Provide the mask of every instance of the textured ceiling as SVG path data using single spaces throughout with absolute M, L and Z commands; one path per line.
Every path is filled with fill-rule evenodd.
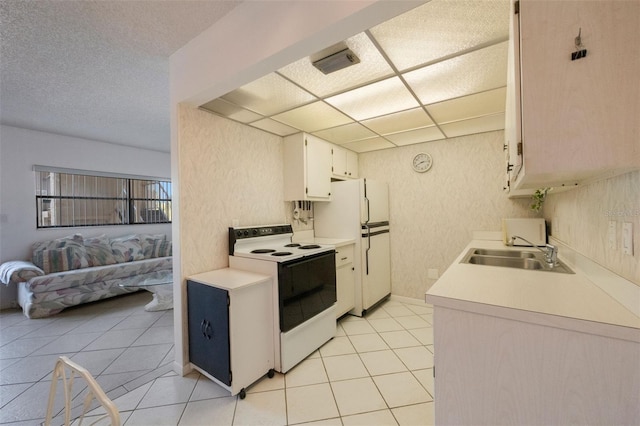
M 241 1 L 101 1 L 1 0 L 0 5 L 0 123 L 9 125 L 95 140 L 154 149 L 168 152 L 170 148 L 169 110 L 169 56 L 236 7 Z
M 423 5 L 328 48 L 299 60 L 272 73 L 202 105 L 203 109 L 281 136 L 304 131 L 357 152 L 364 152 L 496 130 L 504 128 L 507 62 L 507 47 L 509 32 L 509 0 L 431 0 Z M 356 64 L 326 75 L 313 66 L 312 62 L 340 51 L 348 47 L 360 60 Z
M 433 0 L 418 8 L 351 38 L 343 42 L 361 58 L 359 64 L 319 79 L 309 61 L 331 51 L 333 46 L 294 63 L 209 103 L 208 108 L 219 114 L 282 136 L 304 130 L 359 152 L 392 147 L 502 128 L 506 79 L 506 42 L 508 35 L 508 0 Z M 8 125 L 168 152 L 170 145 L 169 112 L 169 56 L 241 3 L 237 1 L 158 0 L 144 1 L 102 1 L 0 0 L 0 123 Z

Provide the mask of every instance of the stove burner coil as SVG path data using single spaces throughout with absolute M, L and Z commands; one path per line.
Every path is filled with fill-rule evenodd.
M 275 256 L 287 256 L 293 254 L 290 252 L 275 252 L 277 253 L 273 253 L 270 255 Z
M 319 245 L 311 244 L 312 245 L 308 245 L 300 246 L 299 249 L 317 249 L 321 247 Z
M 283 247 L 300 247 L 301 245 L 297 243 L 289 243 L 291 244 L 287 244 Z
M 276 251 L 277 250 L 271 249 L 254 249 L 256 250 L 252 250 L 251 253 L 257 254 L 272 253 Z

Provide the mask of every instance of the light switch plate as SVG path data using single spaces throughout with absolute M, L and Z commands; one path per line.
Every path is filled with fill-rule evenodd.
M 617 222 L 615 221 L 609 221 L 608 230 L 608 248 L 614 250 L 616 249 L 616 226 Z
M 622 230 L 622 247 L 623 253 L 629 255 L 633 255 L 633 224 L 630 222 L 624 222 Z

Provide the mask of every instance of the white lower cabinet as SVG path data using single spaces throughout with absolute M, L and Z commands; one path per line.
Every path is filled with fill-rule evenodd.
M 479 424 L 530 425 L 604 424 L 615 425 L 640 424 L 640 406 L 637 399 L 640 394 L 640 342 L 560 328 L 558 319 L 549 314 L 547 324 L 540 324 L 540 317 L 533 313 L 524 313 L 521 319 L 511 319 L 465 311 L 436 305 L 434 312 L 435 382 L 435 423 L 445 425 Z M 527 322 L 527 315 L 534 317 L 538 323 Z M 594 329 L 604 326 L 594 323 Z
M 354 252 L 354 243 L 342 246 L 336 247 L 336 284 L 337 288 L 336 319 L 350 311 L 355 307 L 355 285 Z
M 271 277 L 253 273 L 226 268 L 188 277 L 187 283 L 189 360 L 194 368 L 235 395 L 240 393 L 240 398 L 244 399 L 247 387 L 265 375 L 273 378 L 275 362 L 273 331 L 274 317 L 272 300 L 273 286 Z

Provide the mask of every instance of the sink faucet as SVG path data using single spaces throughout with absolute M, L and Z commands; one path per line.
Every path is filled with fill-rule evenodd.
M 556 246 L 550 244 L 546 244 L 545 247 L 546 250 L 544 250 L 522 237 L 516 235 L 512 235 L 508 243 L 509 246 L 513 246 L 516 239 L 521 239 L 540 251 L 545 254 L 545 260 L 547 264 L 551 267 L 555 267 L 557 264 L 557 258 L 558 250 Z

